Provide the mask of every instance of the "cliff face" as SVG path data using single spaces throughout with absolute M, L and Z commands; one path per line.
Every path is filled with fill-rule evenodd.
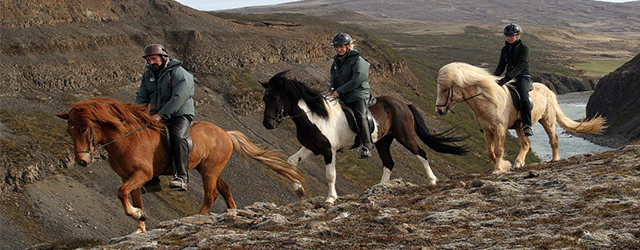
M 607 123 L 610 127 L 603 133 L 608 137 L 618 139 L 612 142 L 603 141 L 614 146 L 619 146 L 637 140 L 640 136 L 640 102 L 638 102 L 638 96 L 640 96 L 640 54 L 628 62 L 623 65 L 613 72 L 600 79 L 598 83 L 595 91 L 590 98 L 586 109 L 587 117 L 592 117 L 599 114 L 607 118 Z

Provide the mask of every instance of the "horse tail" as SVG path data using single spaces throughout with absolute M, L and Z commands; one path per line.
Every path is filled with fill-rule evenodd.
M 416 108 L 412 105 L 407 105 L 411 111 L 414 117 L 415 131 L 418 136 L 425 144 L 436 152 L 453 154 L 458 155 L 462 155 L 470 151 L 464 147 L 455 145 L 450 145 L 445 143 L 453 143 L 457 142 L 462 141 L 469 137 L 455 137 L 450 135 L 456 130 L 453 128 L 437 134 L 432 134 L 429 132 L 423 117 Z
M 582 119 L 579 123 L 573 120 L 564 114 L 559 105 L 556 98 L 552 98 L 552 105 L 555 110 L 556 114 L 556 118 L 561 127 L 570 132 L 575 133 L 596 134 L 600 134 L 604 130 L 609 126 L 603 125 L 606 123 L 606 119 L 599 115 L 589 120 Z
M 285 160 L 283 160 L 284 155 L 273 149 L 264 149 L 257 146 L 256 144 L 252 143 L 244 133 L 237 131 L 226 131 L 232 141 L 234 150 L 243 158 L 246 159 L 251 158 L 275 171 L 280 175 L 295 183 L 304 185 L 304 178 L 302 174 L 297 171 L 296 167 Z

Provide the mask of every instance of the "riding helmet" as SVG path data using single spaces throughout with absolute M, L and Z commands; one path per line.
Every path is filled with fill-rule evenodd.
M 349 34 L 340 32 L 333 37 L 331 44 L 331 46 L 342 45 L 347 45 L 352 43 L 353 41 L 353 40 Z
M 146 58 L 147 56 L 154 55 L 159 55 L 164 57 L 168 57 L 169 56 L 166 50 L 162 45 L 158 44 L 151 44 L 147 46 L 146 46 L 144 50 L 144 53 L 143 58 Z
M 503 32 L 504 35 L 506 36 L 510 36 L 517 35 L 521 33 L 522 33 L 522 29 L 519 25 L 512 23 L 504 27 Z

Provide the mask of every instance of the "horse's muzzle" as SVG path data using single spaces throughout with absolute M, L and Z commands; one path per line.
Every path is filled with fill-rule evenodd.
M 446 108 L 436 108 L 436 113 L 439 115 L 446 115 L 448 113 L 448 109 Z
M 86 156 L 82 156 L 76 155 L 76 159 L 75 160 L 77 164 L 83 167 L 87 167 L 92 161 L 91 156 L 88 156 L 90 154 L 85 154 Z
M 278 124 L 274 119 L 270 119 L 266 118 L 263 121 L 263 125 L 266 129 L 271 130 L 276 128 Z

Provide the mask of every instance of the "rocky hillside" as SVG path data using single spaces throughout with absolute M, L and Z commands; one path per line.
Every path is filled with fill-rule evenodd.
M 640 139 L 640 107 L 638 100 L 638 96 L 640 96 L 640 53 L 630 61 L 626 63 L 616 70 L 600 79 L 595 91 L 591 96 L 587 105 L 587 117 L 593 117 L 598 114 L 606 117 L 609 127 L 605 132 L 606 137 L 611 138 L 608 140 L 600 141 L 604 144 L 616 147 Z
M 589 155 L 577 156 L 557 162 L 531 165 L 524 169 L 498 176 L 485 175 L 448 181 L 434 186 L 416 185 L 398 178 L 385 185 L 376 185 L 357 195 L 342 196 L 336 206 L 325 207 L 320 199 L 310 199 L 281 206 L 267 202 L 258 202 L 229 213 L 211 213 L 162 222 L 157 228 L 145 233 L 113 238 L 107 242 L 68 241 L 36 246 L 29 249 L 71 248 L 100 249 L 340 249 L 597 249 L 640 249 L 639 211 L 640 207 L 640 146 L 631 145 L 619 150 Z

